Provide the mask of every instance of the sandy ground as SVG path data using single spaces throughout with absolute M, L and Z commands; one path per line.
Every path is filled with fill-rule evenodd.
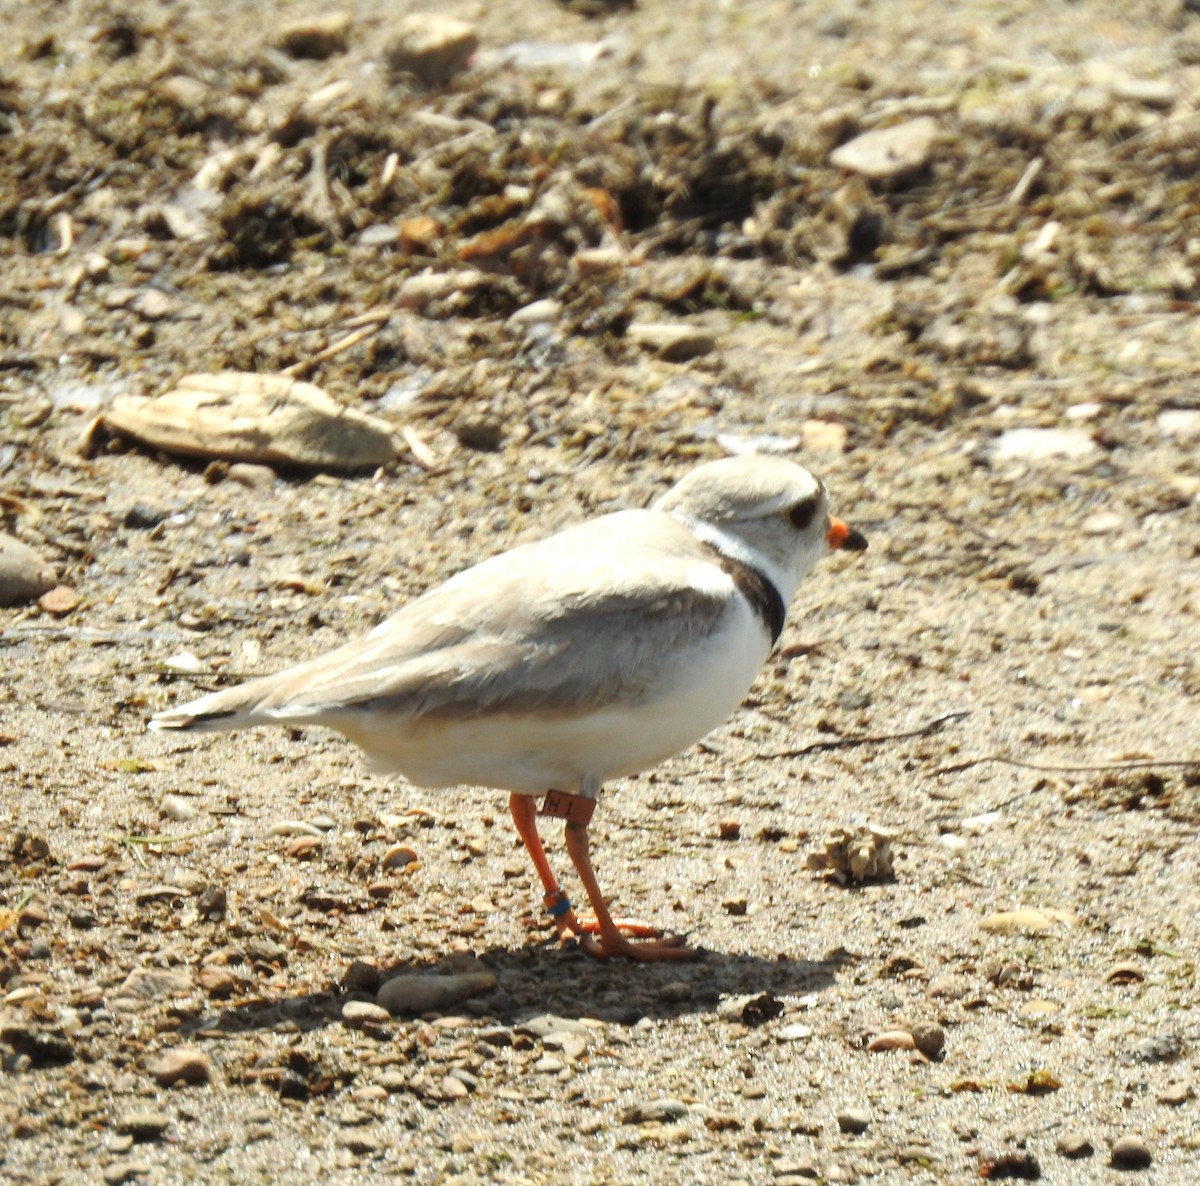
M 1196 393 L 1200 24 L 1185 5 L 650 3 L 586 13 L 543 1 L 450 7 L 479 27 L 476 58 L 446 86 L 423 89 L 387 70 L 398 6 L 362 3 L 324 57 L 286 53 L 278 26 L 316 9 L 223 5 L 30 5 L 9 14 L 0 80 L 0 502 L 9 530 L 42 552 L 72 595 L 0 611 L 4 713 L 0 728 L 0 1177 L 15 1183 L 360 1181 L 365 1172 L 421 1183 L 957 1182 L 1005 1175 L 1071 1184 L 1124 1174 L 1148 1182 L 1192 1182 L 1196 1168 L 1200 621 L 1200 402 Z M 691 752 L 606 791 L 593 828 L 598 871 L 617 909 L 689 935 L 706 957 L 684 966 L 600 964 L 552 942 L 536 883 L 497 793 L 435 793 L 372 778 L 343 741 L 309 730 L 167 741 L 143 730 L 149 713 L 195 692 L 320 653 L 467 563 L 590 514 L 647 503 L 696 461 L 752 446 L 790 450 L 825 479 L 837 511 L 872 537 L 865 557 L 834 557 L 803 586 L 778 649 L 734 720 Z M 296 367 L 340 401 L 410 431 L 397 460 L 361 473 L 233 472 L 84 430 L 120 396 L 157 394 L 185 373 Z M 496 987 L 418 1018 L 350 1014 L 392 970 L 486 971 Z M 926 116 L 937 122 L 925 165 L 868 181 L 830 163 L 830 153 L 863 132 Z M 895 875 L 848 885 L 808 867 L 836 829 L 890 834 Z M 675 361 L 638 344 L 638 326 L 667 322 L 704 332 L 715 347 Z M 398 844 L 416 859 L 384 867 Z

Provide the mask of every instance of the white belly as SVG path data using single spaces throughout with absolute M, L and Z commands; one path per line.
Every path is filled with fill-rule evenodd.
M 683 750 L 728 719 L 744 697 L 771 648 L 762 622 L 739 596 L 725 630 L 669 667 L 651 696 L 639 704 L 616 704 L 588 713 L 548 713 L 392 722 L 382 717 L 363 717 L 349 727 L 341 720 L 335 726 L 364 750 L 373 768 L 399 774 L 418 786 L 441 787 L 464 784 L 535 794 L 551 789 L 576 793 L 585 780 L 601 781 L 637 773 Z

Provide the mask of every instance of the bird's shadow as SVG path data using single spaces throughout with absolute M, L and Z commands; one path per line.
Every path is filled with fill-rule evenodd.
M 754 1025 L 770 1019 L 785 1009 L 785 998 L 820 992 L 834 985 L 839 971 L 854 959 L 847 951 L 835 951 L 818 960 L 733 954 L 702 950 L 696 960 L 662 963 L 598 962 L 575 947 L 548 944 L 517 949 L 493 948 L 471 960 L 471 970 L 489 972 L 497 978 L 495 987 L 476 996 L 445 1006 L 436 1013 L 478 1019 L 481 1024 L 516 1025 L 537 1015 L 550 1014 L 569 1019 L 589 1018 L 620 1025 L 716 1012 L 724 1000 L 738 998 L 732 1017 Z M 348 987 L 336 984 L 327 991 L 274 997 L 264 996 L 190 1019 L 182 1027 L 184 1035 L 199 1031 L 230 1034 L 275 1029 L 305 1032 L 341 1023 L 343 1006 L 349 999 L 373 999 L 373 976 Z M 437 974 L 461 969 L 453 958 L 444 966 L 401 964 L 379 969 L 379 983 L 409 973 Z

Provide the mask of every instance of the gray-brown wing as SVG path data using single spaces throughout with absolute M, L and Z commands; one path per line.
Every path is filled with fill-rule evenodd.
M 362 711 L 386 711 L 405 717 L 432 715 L 460 718 L 495 711 L 584 710 L 617 700 L 638 703 L 660 677 L 673 654 L 703 641 L 716 629 L 729 604 L 730 580 L 689 532 L 666 516 L 650 512 L 627 512 L 590 522 L 542 542 L 508 552 L 467 571 L 405 607 L 370 634 L 326 656 L 265 680 L 251 712 L 256 719 L 329 720 Z

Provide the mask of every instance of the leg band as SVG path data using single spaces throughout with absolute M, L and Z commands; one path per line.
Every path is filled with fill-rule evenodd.
M 551 917 L 557 919 L 572 911 L 572 903 L 560 886 L 554 894 L 547 894 L 544 899 L 547 910 Z

